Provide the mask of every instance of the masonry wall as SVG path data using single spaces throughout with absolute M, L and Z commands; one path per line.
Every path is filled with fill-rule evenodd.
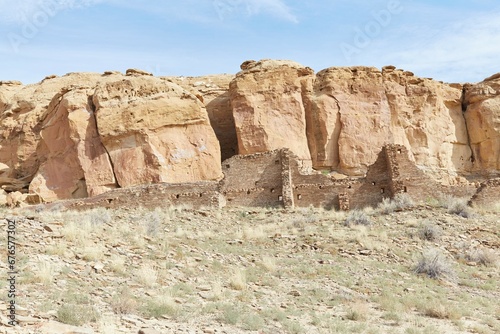
M 487 207 L 494 205 L 500 205 L 500 178 L 495 178 L 482 183 L 470 200 L 470 204 L 475 205 Z
M 186 206 L 195 208 L 204 207 L 224 207 L 225 201 L 218 191 L 218 183 L 213 181 L 191 183 L 173 184 L 162 183 L 114 190 L 91 198 L 68 201 L 67 207 L 74 209 L 84 209 L 98 206 L 109 208 L 132 207 L 144 207 L 149 208 L 173 206 Z
M 243 156 L 239 155 L 226 160 L 222 164 L 222 170 L 224 174 L 224 178 L 220 184 L 220 192 L 226 198 L 227 206 L 250 206 L 273 207 L 283 206 L 282 162 L 280 149 L 274 151 Z
M 408 151 L 403 145 L 388 145 L 383 148 L 381 153 L 386 155 L 389 167 L 388 171 L 392 183 L 391 188 L 394 195 L 398 193 L 408 193 L 412 199 L 418 202 L 425 202 L 430 199 L 437 198 L 444 195 L 448 195 L 456 197 L 463 197 L 470 198 L 476 191 L 475 185 L 451 186 L 444 186 L 430 178 L 411 161 L 408 157 Z
M 284 149 L 244 156 L 235 156 L 224 161 L 222 167 L 224 178 L 219 182 L 212 181 L 180 184 L 155 184 L 114 190 L 96 197 L 66 202 L 70 208 L 86 208 L 98 206 L 111 208 L 118 207 L 133 207 L 142 206 L 151 208 L 158 207 L 184 205 L 196 208 L 204 207 L 242 206 L 247 207 L 283 207 L 287 208 L 312 206 L 338 210 L 346 210 L 370 206 L 375 207 L 385 198 L 391 198 L 400 193 L 407 193 L 415 202 L 425 202 L 433 198 L 438 198 L 446 194 L 456 197 L 472 198 L 471 202 L 486 205 L 500 201 L 500 179 L 494 179 L 484 183 L 477 190 L 474 185 L 456 186 L 443 186 L 426 175 L 410 161 L 406 147 L 399 145 L 387 145 L 381 150 L 375 163 L 369 167 L 365 178 L 336 180 L 329 176 L 320 173 L 306 174 L 302 171 L 302 164 L 290 150 Z

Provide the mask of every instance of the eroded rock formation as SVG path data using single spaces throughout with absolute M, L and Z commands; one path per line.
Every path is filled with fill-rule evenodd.
M 365 176 L 368 167 L 375 162 L 382 146 L 389 144 L 405 145 L 411 160 L 431 178 L 445 184 L 466 184 L 468 179 L 474 182 L 500 176 L 500 75 L 495 75 L 477 84 L 449 84 L 417 77 L 413 73 L 387 66 L 380 70 L 372 67 L 333 67 L 314 73 L 312 69 L 290 61 L 264 60 L 243 62 L 237 75 L 215 75 L 199 77 L 155 77 L 141 70 L 128 70 L 126 75 L 111 70 L 102 75 L 93 73 L 72 73 L 62 77 L 48 76 L 39 84 L 25 86 L 16 81 L 0 81 L 0 185 L 7 193 L 30 192 L 32 201 L 38 195 L 43 201 L 94 196 L 116 188 L 161 182 L 176 183 L 221 180 L 221 162 L 237 154 L 245 155 L 287 148 L 297 156 L 302 168 L 307 167 L 335 172 L 336 178 Z
M 284 147 L 290 148 L 301 160 L 311 160 L 306 134 L 306 121 L 303 94 L 313 78 L 313 70 L 293 62 L 269 60 L 254 63 L 248 62 L 244 64 L 243 69 L 230 84 L 230 96 L 238 140 L 238 148 L 239 154 L 248 154 L 268 151 Z
M 188 182 L 219 179 L 222 175 L 220 164 L 220 149 L 204 106 L 195 96 L 173 83 L 131 70 L 127 77 L 113 71 L 104 75 L 92 74 L 72 74 L 59 78 L 51 77 L 36 85 L 23 86 L 11 85 L 0 87 L 2 111 L 1 125 L 3 137 L 0 142 L 0 160 L 9 167 L 7 179 L 28 180 L 30 192 L 39 195 L 43 201 L 92 196 L 120 187 L 159 182 Z
M 446 177 L 446 182 L 454 183 L 457 175 L 472 171 L 472 162 L 466 123 L 462 111 L 462 86 L 446 84 L 429 79 L 418 78 L 411 73 L 388 66 L 381 70 L 370 67 L 327 68 L 314 75 L 295 63 L 266 60 L 244 66 L 244 70 L 238 74 L 231 84 L 230 89 L 240 148 L 240 153 L 246 154 L 265 151 L 271 148 L 288 147 L 305 160 L 310 152 L 313 168 L 334 170 L 352 176 L 362 176 L 375 160 L 380 148 L 385 144 L 401 144 L 406 146 L 415 162 L 436 178 Z M 306 135 L 301 134 L 305 119 Z M 304 148 L 304 140 L 308 145 L 308 153 Z

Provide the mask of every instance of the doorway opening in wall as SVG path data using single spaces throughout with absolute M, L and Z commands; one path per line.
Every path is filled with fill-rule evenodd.
M 407 188 L 405 185 L 403 189 L 405 194 L 406 192 L 407 194 Z
M 381 188 L 381 192 L 382 194 L 385 193 L 385 189 L 383 188 Z

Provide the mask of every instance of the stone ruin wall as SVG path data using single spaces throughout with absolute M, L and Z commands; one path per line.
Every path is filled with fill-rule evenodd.
M 220 192 L 226 199 L 227 206 L 247 206 L 276 207 L 283 206 L 282 159 L 282 153 L 278 150 L 269 152 L 243 156 L 235 156 L 223 162 L 222 167 L 224 178 L 220 183 Z
M 209 181 L 192 183 L 172 184 L 163 183 L 116 190 L 92 198 L 69 201 L 71 208 L 84 208 L 96 206 L 110 207 L 159 207 L 169 205 L 185 205 L 191 207 L 283 207 L 287 208 L 312 206 L 338 210 L 346 210 L 370 206 L 375 207 L 385 198 L 391 198 L 400 193 L 407 193 L 414 201 L 425 203 L 432 199 L 438 199 L 443 195 L 471 198 L 471 202 L 483 205 L 499 202 L 500 179 L 493 179 L 484 183 L 478 188 L 470 184 L 459 186 L 444 186 L 431 179 L 412 162 L 405 147 L 401 145 L 385 145 L 374 164 L 370 166 L 364 178 L 347 178 L 338 180 L 318 172 L 311 174 L 304 174 L 301 169 L 302 163 L 289 149 L 281 149 L 268 152 L 242 156 L 235 156 L 224 161 L 222 167 L 224 178 L 219 181 Z
M 470 204 L 482 206 L 500 205 L 500 178 L 495 178 L 482 183 L 475 194 L 472 197 L 469 203 Z

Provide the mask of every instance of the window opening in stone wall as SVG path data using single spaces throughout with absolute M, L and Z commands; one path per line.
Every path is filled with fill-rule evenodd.
M 381 188 L 381 192 L 382 194 L 385 193 L 385 189 L 383 188 Z
M 180 197 L 179 193 L 178 195 L 177 193 L 176 198 L 179 199 Z
M 272 187 L 270 191 L 272 192 L 270 193 L 272 193 L 276 192 L 275 191 L 274 187 L 273 189 Z
M 200 192 L 199 197 L 203 197 L 203 194 L 201 193 Z
M 302 196 L 301 194 L 298 194 L 297 197 L 298 200 L 301 200 Z
M 376 182 L 372 182 L 372 185 L 376 185 Z
M 226 168 L 229 169 L 230 167 L 229 163 L 228 165 L 227 163 Z
M 281 201 L 283 200 L 283 196 L 279 195 L 281 196 L 278 196 L 278 200 Z
M 349 184 L 348 189 L 351 189 L 353 187 L 350 185 Z
M 397 151 L 399 155 L 400 154 L 402 153 L 402 149 L 398 149 Z
M 407 191 L 407 187 L 405 185 L 403 189 L 406 194 Z

